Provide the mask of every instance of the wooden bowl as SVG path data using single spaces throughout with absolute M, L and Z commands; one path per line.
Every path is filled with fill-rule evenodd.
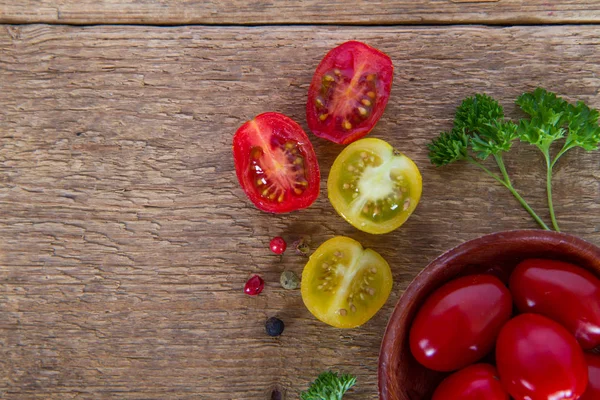
M 506 282 L 514 267 L 522 260 L 534 257 L 549 258 L 572 262 L 589 270 L 600 276 L 600 248 L 574 236 L 561 233 L 537 230 L 518 230 L 491 234 L 464 243 L 446 252 L 433 261 L 414 279 L 396 305 L 388 323 L 380 351 L 378 376 L 380 400 L 428 400 L 439 383 L 447 374 L 431 371 L 420 365 L 411 354 L 408 341 L 409 329 L 418 309 L 432 292 L 449 280 L 460 276 L 483 272 L 494 273 Z

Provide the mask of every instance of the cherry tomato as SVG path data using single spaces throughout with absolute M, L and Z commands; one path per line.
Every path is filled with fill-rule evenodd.
M 261 114 L 241 126 L 235 134 L 233 140 L 234 161 L 238 180 L 249 199 L 261 210 L 276 213 L 287 212 L 308 207 L 315 201 L 319 194 L 320 174 L 316 155 L 306 134 L 298 124 L 288 117 L 279 113 L 269 112 Z
M 317 67 L 310 86 L 306 110 L 308 126 L 315 135 L 339 144 L 347 144 L 364 136 L 370 132 L 382 115 L 389 98 L 392 84 L 393 68 L 391 59 L 382 52 L 361 42 L 351 41 L 342 44 L 329 52 Z
M 588 369 L 588 385 L 586 390 L 583 395 L 579 400 L 600 400 L 600 355 L 596 354 L 585 354 L 585 358 L 587 363 Z
M 448 400 L 452 399 L 469 400 L 508 400 L 509 397 L 499 380 L 496 369 L 492 365 L 486 364 L 475 364 L 467 367 L 454 373 L 445 379 L 436 389 L 431 400 Z
M 345 148 L 337 157 L 330 171 L 327 184 L 329 200 L 337 212 L 353 226 L 368 233 L 377 234 L 387 233 L 401 226 L 409 217 L 415 209 L 420 199 L 422 191 L 422 178 L 418 168 L 412 160 L 395 149 L 385 141 L 373 138 L 367 138 L 356 141 Z
M 302 273 L 301 286 L 302 299 L 310 312 L 321 321 L 338 328 L 353 328 L 363 324 L 373 317 L 386 301 L 391 291 L 393 280 L 389 265 L 378 253 L 370 249 L 364 249 L 360 243 L 348 237 L 339 236 L 331 239 L 322 244 L 311 256 Z
M 480 274 L 461 277 L 447 283 L 430 295 L 419 310 L 411 327 L 409 341 L 412 354 L 424 366 L 436 371 L 453 371 L 464 367 L 479 360 L 492 350 L 497 336 L 504 323 L 509 320 L 512 310 L 511 294 L 499 279 L 493 276 Z
M 514 298 L 515 304 L 521 312 L 529 312 L 541 314 L 561 324 L 574 335 L 583 349 L 592 349 L 600 344 L 600 280 L 587 270 L 572 264 L 560 261 L 541 259 L 529 259 L 520 263 L 511 275 L 509 286 Z
M 519 315 L 506 323 L 499 334 L 496 346 L 496 356 L 497 368 L 503 385 L 510 395 L 516 400 L 574 400 L 579 398 L 586 389 L 587 381 L 587 367 L 583 352 L 574 337 L 563 327 L 557 323 L 541 315 L 528 313 Z

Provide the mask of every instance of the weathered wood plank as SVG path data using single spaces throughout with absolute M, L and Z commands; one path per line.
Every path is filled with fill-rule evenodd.
M 386 321 L 397 299 L 415 274 L 439 253 L 465 240 L 493 231 L 536 226 L 508 193 L 466 164 L 435 170 L 427 161 L 425 143 L 442 129 L 448 129 L 454 109 L 463 97 L 482 90 L 499 98 L 515 116 L 511 101 L 522 91 L 541 85 L 600 108 L 600 30 L 597 26 L 485 28 L 477 27 L 419 28 L 274 28 L 1 26 L 0 31 L 0 386 L 3 399 L 121 399 L 265 399 L 276 386 L 293 398 L 320 371 L 329 367 L 357 374 L 359 383 L 351 399 L 376 399 L 377 356 Z M 371 135 L 388 140 L 416 161 L 424 176 L 424 196 L 414 216 L 399 231 L 380 237 L 359 233 L 336 215 L 323 192 L 312 208 L 287 215 L 267 215 L 251 206 L 236 182 L 231 155 L 231 137 L 240 124 L 260 112 L 274 110 L 286 113 L 306 127 L 304 115 L 306 92 L 315 66 L 328 49 L 348 39 L 361 39 L 389 53 L 397 69 L 389 107 Z M 377 250 L 391 263 L 395 280 L 392 296 L 379 314 L 359 330 L 341 331 L 318 323 L 305 309 L 298 291 L 283 291 L 277 281 L 284 267 L 301 272 L 304 260 L 288 252 L 281 261 L 267 250 L 270 237 L 281 234 L 289 240 L 306 233 L 316 245 L 335 235 L 348 235 Z M 564 229 L 600 245 L 600 153 L 573 152 L 562 159 L 555 178 L 555 202 Z M 535 150 L 519 145 L 506 159 L 516 185 L 541 213 L 545 213 L 542 163 Z M 341 147 L 313 138 L 324 178 Z M 263 294 L 254 299 L 242 295 L 243 283 L 252 272 L 260 272 L 268 283 Z M 284 336 L 275 340 L 264 335 L 263 321 L 277 314 L 287 323 Z
M 196 24 L 233 24 L 237 25 L 260 24 L 355 24 L 378 25 L 409 24 L 524 24 L 595 23 L 600 22 L 600 3 L 595 0 L 563 0 L 557 1 L 533 0 L 525 2 L 521 0 L 400 0 L 347 1 L 339 0 L 328 1 L 308 0 L 303 1 L 277 0 L 268 2 L 183 0 L 175 2 L 148 0 L 22 0 L 17 2 L 10 0 L 0 0 L 0 22 L 9 23 L 106 24 L 148 24 L 171 25 Z

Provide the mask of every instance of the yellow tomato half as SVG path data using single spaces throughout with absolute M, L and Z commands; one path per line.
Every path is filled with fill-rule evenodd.
M 360 243 L 348 237 L 339 236 L 331 239 L 322 244 L 311 256 L 302 273 L 301 290 L 303 301 L 310 312 L 321 321 L 338 328 L 353 328 L 363 324 L 373 317 L 386 301 L 391 291 L 393 280 L 389 265 L 378 253 L 370 249 L 364 249 Z
M 422 178 L 418 168 L 412 160 L 395 149 L 385 141 L 373 138 L 359 140 L 347 146 L 336 159 L 330 171 L 327 184 L 329 200 L 337 212 L 357 229 L 374 234 L 383 234 L 395 230 L 405 222 L 415 209 L 420 199 L 422 191 Z

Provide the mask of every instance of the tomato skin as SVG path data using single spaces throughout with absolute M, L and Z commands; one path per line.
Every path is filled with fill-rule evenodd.
M 587 382 L 587 367 L 583 352 L 574 337 L 563 327 L 556 322 L 542 315 L 527 313 L 516 316 L 504 325 L 498 337 L 496 348 L 496 357 L 497 367 L 502 384 L 511 396 L 516 400 L 576 400 L 582 395 L 586 388 Z
M 480 274 L 457 278 L 447 283 L 430 295 L 418 312 L 412 325 L 409 339 L 411 352 L 422 365 L 433 370 L 445 372 L 459 369 L 479 360 L 492 350 L 497 336 L 504 323 L 509 320 L 512 312 L 512 302 L 510 292 L 497 277 Z
M 499 380 L 497 370 L 491 365 L 482 363 L 471 365 L 454 373 L 445 379 L 436 389 L 431 400 L 447 400 L 451 399 L 470 400 L 508 400 L 509 397 Z
M 541 314 L 561 324 L 574 335 L 583 349 L 592 349 L 600 344 L 600 280 L 587 270 L 572 264 L 560 261 L 540 259 L 529 259 L 520 263 L 511 275 L 509 284 L 516 306 L 520 311 Z
M 364 43 L 356 41 L 348 41 L 329 51 L 319 64 L 313 76 L 309 90 L 306 109 L 308 126 L 315 135 L 338 144 L 348 144 L 366 135 L 371 131 L 382 115 L 389 99 L 393 77 L 393 66 L 390 57 L 384 53 Z M 324 77 L 333 71 L 341 72 L 343 76 L 342 90 L 334 90 L 335 99 L 328 100 L 323 98 L 324 83 Z M 351 98 L 357 93 L 356 88 L 364 83 L 364 77 L 370 74 L 376 77 L 374 84 L 368 89 L 364 89 L 365 93 L 371 93 L 372 97 Z M 350 128 L 344 128 L 342 122 L 355 117 L 359 106 L 366 112 L 365 117 L 353 120 Z M 323 100 L 326 104 L 320 107 L 317 100 Z M 360 103 L 361 99 L 369 103 Z M 320 120 L 322 116 L 327 116 L 324 120 Z
M 320 172 L 316 155 L 307 135 L 297 123 L 285 115 L 274 112 L 268 112 L 259 115 L 242 125 L 236 132 L 233 138 L 233 154 L 237 178 L 247 197 L 261 210 L 274 213 L 284 213 L 308 207 L 317 199 L 320 189 Z M 296 160 L 302 161 L 299 165 L 292 164 Z M 262 194 L 267 189 L 267 195 Z M 258 181 L 262 181 L 259 186 Z
M 592 354 L 586 353 L 585 357 L 588 367 L 588 385 L 586 390 L 582 397 L 578 400 L 596 400 L 600 399 L 600 355 L 596 354 Z

